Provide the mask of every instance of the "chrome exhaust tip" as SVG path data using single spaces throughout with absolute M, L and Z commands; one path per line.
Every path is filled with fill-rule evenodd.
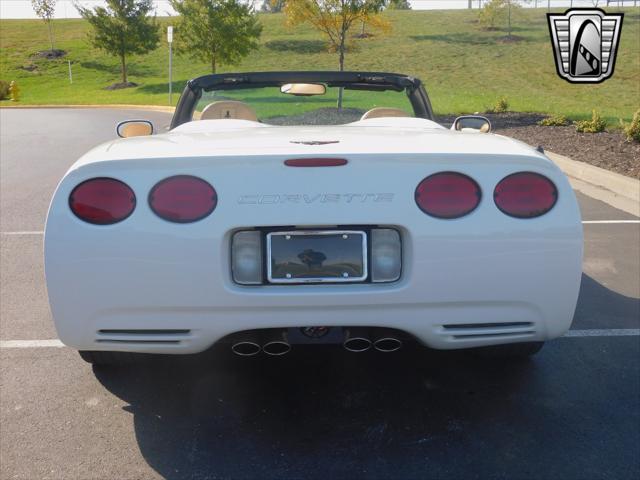
M 284 355 L 291 350 L 291 346 L 287 339 L 286 332 L 280 330 L 280 332 L 269 334 L 266 340 L 266 343 L 262 346 L 262 350 L 265 354 L 273 356 L 279 356 Z
M 343 347 L 349 352 L 358 353 L 366 351 L 370 349 L 372 345 L 372 343 L 369 337 L 367 329 L 357 328 L 353 329 L 348 329 L 346 332 L 345 339 L 343 343 Z
M 402 346 L 402 341 L 397 338 L 389 336 L 385 336 L 379 338 L 374 341 L 373 345 L 376 350 L 380 352 L 386 353 L 393 352 L 399 350 Z
M 231 348 L 232 352 L 240 356 L 253 356 L 257 354 L 261 351 L 260 345 L 252 341 L 245 340 L 234 343 Z

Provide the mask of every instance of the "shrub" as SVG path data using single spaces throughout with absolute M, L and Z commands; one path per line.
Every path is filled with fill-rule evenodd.
M 627 124 L 620 118 L 620 124 L 626 137 L 627 141 L 632 142 L 630 141 L 640 142 L 640 109 L 634 113 L 631 123 Z
M 494 106 L 487 109 L 488 114 L 489 113 L 504 113 L 508 111 L 509 105 L 508 101 L 507 101 L 506 97 L 503 97 L 498 100 Z
M 551 115 L 539 121 L 537 125 L 546 126 L 565 126 L 569 125 L 569 119 L 564 115 Z
M 502 23 L 506 15 L 505 4 L 506 6 L 505 0 L 492 0 L 484 4 L 479 13 L 479 22 L 486 30 L 495 30 L 498 24 Z
M 607 125 L 605 121 L 596 110 L 592 110 L 592 119 L 579 121 L 574 122 L 577 132 L 586 133 L 597 133 L 605 131 Z
M 0 79 L 0 100 L 8 99 L 9 95 L 9 82 L 4 81 Z

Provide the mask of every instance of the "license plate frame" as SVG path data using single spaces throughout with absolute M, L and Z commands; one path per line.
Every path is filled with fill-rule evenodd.
M 276 231 L 267 233 L 266 238 L 266 259 L 267 281 L 272 284 L 298 284 L 321 283 L 361 283 L 366 281 L 368 277 L 368 235 L 366 231 L 362 230 L 339 230 L 306 230 Z M 291 238 L 301 236 L 307 237 L 312 236 L 343 236 L 345 235 L 349 236 L 353 235 L 361 237 L 361 275 L 345 277 L 327 276 L 302 277 L 298 276 L 289 278 L 274 277 L 273 266 L 273 239 L 276 237 L 285 237 L 289 236 Z

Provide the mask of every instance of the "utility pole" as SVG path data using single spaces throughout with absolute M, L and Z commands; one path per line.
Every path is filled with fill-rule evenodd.
M 172 54 L 173 32 L 173 27 L 168 25 L 167 30 L 167 39 L 169 46 L 169 103 L 170 107 L 173 103 L 172 102 Z

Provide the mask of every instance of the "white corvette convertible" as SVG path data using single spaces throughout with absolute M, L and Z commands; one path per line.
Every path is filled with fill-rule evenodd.
M 237 355 L 283 355 L 294 346 L 318 343 L 341 344 L 351 352 L 391 352 L 412 341 L 434 349 L 474 349 L 512 355 L 529 355 L 539 350 L 544 341 L 562 335 L 571 325 L 581 278 L 582 230 L 577 200 L 564 174 L 543 153 L 517 141 L 490 133 L 490 122 L 481 116 L 458 117 L 449 130 L 434 122 L 428 95 L 418 79 L 399 74 L 342 72 L 271 72 L 209 75 L 187 82 L 167 133 L 152 135 L 154 126 L 144 121 L 126 121 L 117 126 L 121 138 L 94 148 L 75 163 L 61 181 L 50 204 L 45 233 L 46 277 L 51 308 L 59 337 L 94 364 L 118 363 L 135 357 L 132 353 L 193 354 L 225 342 Z M 333 108 L 339 95 L 346 108 Z

